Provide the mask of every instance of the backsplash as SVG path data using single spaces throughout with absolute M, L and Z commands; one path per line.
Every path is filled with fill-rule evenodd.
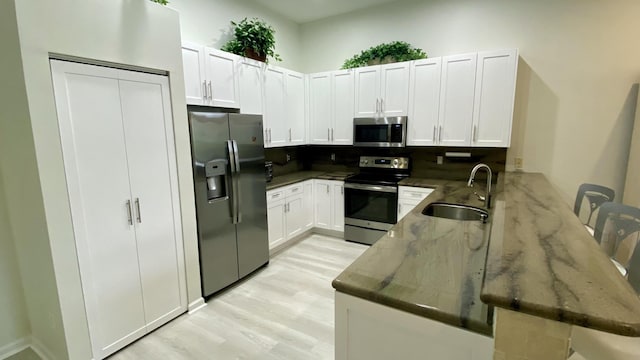
M 471 169 L 476 163 L 485 163 L 490 166 L 494 173 L 505 171 L 506 155 L 507 149 L 499 148 L 471 148 L 427 147 L 383 148 L 367 148 L 347 146 L 312 146 L 306 146 L 266 149 L 266 159 L 274 162 L 274 177 L 302 170 L 331 171 L 358 171 L 358 160 L 361 155 L 376 156 L 407 156 L 411 158 L 411 176 L 430 178 L 454 180 L 467 180 Z M 471 153 L 471 157 L 463 158 L 445 156 L 445 152 Z M 443 156 L 443 163 L 439 165 L 436 160 L 438 156 Z M 478 174 L 478 178 L 484 178 L 484 172 Z M 290 157 L 290 161 L 286 161 L 287 153 Z M 331 160 L 333 155 L 335 160 Z

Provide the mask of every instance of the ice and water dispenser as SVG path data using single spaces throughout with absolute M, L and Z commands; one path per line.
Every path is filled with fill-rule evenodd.
M 224 159 L 218 159 L 207 162 L 205 166 L 205 174 L 207 186 L 207 196 L 209 201 L 211 201 L 228 198 L 226 182 L 227 166 L 227 161 Z

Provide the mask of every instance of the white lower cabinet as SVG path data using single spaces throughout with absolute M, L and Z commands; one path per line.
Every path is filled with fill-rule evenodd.
M 342 232 L 344 231 L 344 182 L 332 180 L 314 180 L 315 212 L 315 227 Z
M 84 304 L 94 360 L 106 357 L 186 311 L 186 288 L 174 140 L 168 77 L 89 65 L 52 60 L 51 65 L 66 179 L 82 286 Z
M 308 220 L 313 217 L 313 206 L 312 201 L 313 187 L 313 180 L 310 180 L 272 190 L 267 192 L 267 208 L 268 228 L 269 248 L 272 250 L 277 247 L 303 233 L 311 228 L 314 224 Z
M 430 188 L 426 188 L 403 186 L 399 186 L 398 204 L 398 208 L 397 210 L 398 214 L 397 219 L 399 221 L 410 212 L 423 200 L 434 190 Z

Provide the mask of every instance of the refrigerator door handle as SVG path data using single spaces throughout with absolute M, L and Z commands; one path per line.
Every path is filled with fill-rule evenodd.
M 233 195 L 234 199 L 233 203 L 234 207 L 234 224 L 237 224 L 241 222 L 242 218 L 240 203 L 241 203 L 240 186 L 240 167 L 239 152 L 237 142 L 234 140 L 230 140 L 232 144 L 233 150 L 234 163 L 235 165 L 232 171 L 233 189 Z
M 231 202 L 231 215 L 233 224 L 237 224 L 237 210 L 236 183 L 235 179 L 236 167 L 234 149 L 232 140 L 226 140 L 230 167 L 230 171 L 231 189 L 231 196 L 230 194 Z

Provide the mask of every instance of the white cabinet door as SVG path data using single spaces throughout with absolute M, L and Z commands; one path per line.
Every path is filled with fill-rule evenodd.
M 332 185 L 330 181 L 324 180 L 314 180 L 315 213 L 315 226 L 321 228 L 328 229 L 332 229 L 332 203 Z
M 238 69 L 240 98 L 240 108 L 242 114 L 251 114 L 262 115 L 264 111 L 263 108 L 263 90 L 264 78 L 263 73 L 264 63 L 246 58 L 242 58 L 238 63 L 239 71 Z
M 238 56 L 230 53 L 207 47 L 205 50 L 206 57 L 205 61 L 206 67 L 206 75 L 207 81 L 206 86 L 207 96 L 209 100 L 208 104 L 212 106 L 232 108 L 240 108 L 237 69 Z
M 286 212 L 285 219 L 286 227 L 286 238 L 289 239 L 294 237 L 300 234 L 304 231 L 305 220 L 304 207 L 304 194 L 292 196 L 287 197 L 286 202 L 286 206 L 285 210 Z
M 383 116 L 406 116 L 408 112 L 409 88 L 410 66 L 410 62 L 403 62 L 390 64 L 380 66 L 380 111 Z
M 288 138 L 287 145 L 300 145 L 305 144 L 306 137 L 305 136 L 305 79 L 304 74 L 291 71 L 286 71 L 285 84 L 285 101 Z
M 144 298 L 144 311 L 147 324 L 147 331 L 151 331 L 180 314 L 187 299 L 180 279 L 184 279 L 182 250 L 178 247 L 181 231 L 179 222 L 176 215 L 179 211 L 179 198 L 173 189 L 177 189 L 177 179 L 173 140 L 173 125 L 169 117 L 164 116 L 171 113 L 171 104 L 169 96 L 169 84 L 167 78 L 153 75 L 132 73 L 129 77 L 134 81 L 120 80 L 120 92 L 132 197 L 142 291 Z M 148 180 L 151 173 L 153 181 Z
M 433 58 L 415 61 L 411 64 L 409 110 L 407 136 L 407 145 L 414 146 L 425 146 L 434 145 L 438 142 L 436 141 L 439 113 L 441 69 L 441 58 Z
M 332 130 L 332 143 L 340 145 L 353 145 L 353 124 L 354 102 L 354 72 L 351 70 L 344 70 L 342 71 L 336 71 L 332 72 L 332 88 L 333 108 L 332 115 L 333 123 Z
M 450 56 L 444 57 L 442 61 L 442 74 L 440 108 L 440 114 L 439 118 L 440 124 L 438 139 L 440 145 L 451 146 L 471 146 L 471 129 L 473 113 L 475 84 L 476 64 L 477 53 L 469 54 Z
M 412 200 L 399 199 L 398 202 L 398 213 L 397 220 L 399 221 L 410 212 L 420 203 L 420 201 Z
M 372 66 L 370 67 L 357 68 L 355 71 L 355 90 L 354 117 L 358 118 L 367 117 L 374 117 L 379 115 L 380 102 L 379 98 L 380 88 L 380 66 Z
M 330 144 L 330 133 L 332 125 L 332 72 L 323 72 L 309 75 L 309 140 L 311 144 Z M 352 119 L 353 115 L 353 111 L 349 115 Z
M 286 237 L 285 212 L 285 205 L 286 203 L 284 199 L 269 201 L 267 203 L 268 236 L 269 242 L 269 248 L 271 249 L 285 241 Z
M 285 70 L 276 67 L 268 66 L 265 72 L 264 97 L 265 101 L 265 113 L 264 115 L 265 129 L 267 129 L 266 144 L 267 147 L 274 147 L 286 145 L 288 137 L 288 131 L 286 119 L 285 102 L 284 98 L 285 92 L 284 88 L 285 84 Z
M 315 215 L 314 206 L 314 192 L 313 180 L 308 180 L 303 182 L 304 192 L 304 207 L 302 212 L 304 217 L 304 231 L 311 229 L 314 225 L 314 213 Z
M 182 46 L 182 56 L 184 72 L 185 87 L 186 103 L 190 105 L 204 105 L 206 100 L 204 91 L 206 86 L 205 75 L 205 64 L 204 47 L 189 43 L 184 43 Z
M 478 57 L 473 118 L 472 145 L 486 147 L 508 147 L 510 143 L 511 128 L 513 113 L 518 54 L 516 49 L 495 51 L 477 53 Z
M 339 181 L 331 181 L 332 193 L 332 229 L 337 231 L 344 232 L 344 183 Z

